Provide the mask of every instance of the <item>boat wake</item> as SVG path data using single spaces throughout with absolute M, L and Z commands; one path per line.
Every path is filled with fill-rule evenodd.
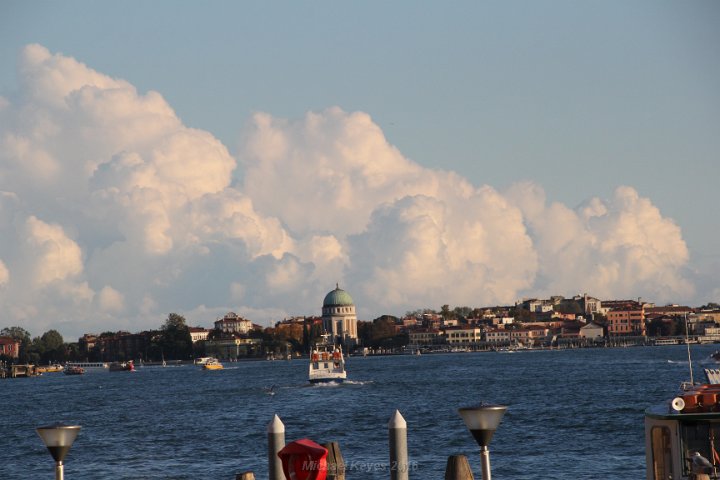
M 330 381 L 328 382 L 311 383 L 310 385 L 311 387 L 326 388 L 330 388 L 339 387 L 343 384 L 341 382 Z M 349 382 L 344 382 L 347 383 L 351 383 Z
M 373 383 L 372 381 L 357 381 L 347 380 L 343 383 L 351 385 L 365 385 Z

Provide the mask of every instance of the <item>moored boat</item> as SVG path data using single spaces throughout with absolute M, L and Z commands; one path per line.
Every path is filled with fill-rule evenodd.
M 646 480 L 667 480 L 671 479 L 704 480 L 717 479 L 720 468 L 720 383 L 720 370 L 704 369 L 706 383 L 696 383 L 694 379 L 691 353 L 687 335 L 687 318 L 686 320 L 686 340 L 690 380 L 681 384 L 680 391 L 672 400 L 648 408 L 645 413 Z
M 317 345 L 310 355 L 309 374 L 309 381 L 312 383 L 335 382 L 343 382 L 346 378 L 345 362 L 341 347 L 332 345 L 322 345 Z
M 720 384 L 684 384 L 677 396 L 670 401 L 647 409 L 645 413 L 645 432 L 647 480 L 682 479 L 704 479 L 717 478 L 720 471 Z
M 102 362 L 66 362 L 65 369 L 73 367 L 78 367 L 84 369 L 85 373 L 98 372 L 109 372 L 109 364 Z
M 40 374 L 45 373 L 49 373 L 60 372 L 64 370 L 63 366 L 59 364 L 52 364 L 54 365 L 40 366 L 36 367 L 36 372 Z

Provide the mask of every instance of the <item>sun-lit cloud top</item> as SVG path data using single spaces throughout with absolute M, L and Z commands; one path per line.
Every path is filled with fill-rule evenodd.
M 679 227 L 629 185 L 575 208 L 548 202 L 540 185 L 524 182 L 500 191 L 488 185 L 474 185 L 452 172 L 425 168 L 411 161 L 389 142 L 369 114 L 332 107 L 295 119 L 277 118 L 267 113 L 256 113 L 237 136 L 242 140 L 236 158 L 210 132 L 186 127 L 159 92 L 141 93 L 125 80 L 111 78 L 68 56 L 52 53 L 40 45 L 28 45 L 19 58 L 19 93 L 0 98 L 0 295 L 7 325 L 21 325 L 36 334 L 53 327 L 73 335 L 106 330 L 156 328 L 171 311 L 184 314 L 190 323 L 209 326 L 216 316 L 232 309 L 261 324 L 293 314 L 317 314 L 324 294 L 338 282 L 353 294 L 362 319 L 442 304 L 475 306 L 511 303 L 526 295 L 590 293 L 601 298 L 639 296 L 659 302 L 691 297 L 695 288 L 684 271 L 689 255 Z

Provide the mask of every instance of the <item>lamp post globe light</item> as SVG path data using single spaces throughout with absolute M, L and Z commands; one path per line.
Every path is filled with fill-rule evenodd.
M 55 476 L 55 480 L 63 480 L 64 476 L 63 469 L 63 461 L 65 457 L 79 433 L 81 426 L 65 425 L 61 423 L 56 423 L 50 425 L 39 427 L 36 430 L 46 446 L 56 463 Z
M 508 407 L 503 405 L 481 403 L 479 405 L 468 407 L 463 407 L 458 410 L 466 426 L 469 430 L 480 447 L 481 451 L 481 458 L 482 476 L 484 480 L 491 480 L 491 473 L 488 446 Z

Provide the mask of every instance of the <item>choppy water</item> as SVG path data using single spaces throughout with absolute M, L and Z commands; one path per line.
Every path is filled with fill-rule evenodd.
M 38 378 L 0 381 L 1 422 L 0 479 L 45 479 L 53 477 L 53 463 L 34 428 L 58 421 L 83 426 L 80 434 L 64 463 L 66 479 L 233 479 L 236 473 L 252 470 L 258 479 L 267 478 L 266 427 L 276 412 L 285 424 L 287 442 L 308 436 L 319 443 L 338 441 L 348 466 L 347 479 L 389 479 L 387 423 L 396 408 L 407 420 L 412 479 L 442 479 L 448 455 L 466 454 L 480 479 L 478 448 L 457 414 L 457 408 L 483 401 L 510 405 L 490 447 L 494 479 L 644 479 L 643 412 L 647 406 L 670 398 L 681 382 L 689 377 L 685 346 L 575 350 L 348 358 L 349 383 L 329 386 L 311 386 L 306 382 L 307 364 L 303 360 L 227 364 L 223 371 L 207 372 L 193 366 L 142 369 L 134 373 L 87 374 L 81 377 L 50 373 Z M 696 376 L 701 372 L 702 363 L 716 347 L 710 345 L 693 347 Z M 268 395 L 266 388 L 275 384 L 275 396 Z

